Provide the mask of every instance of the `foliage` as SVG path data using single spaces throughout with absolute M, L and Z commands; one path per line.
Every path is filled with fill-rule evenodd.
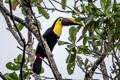
M 69 30 L 69 39 L 68 37 L 69 42 L 61 41 L 58 43 L 61 45 L 67 45 L 67 47 L 66 49 L 69 55 L 68 54 L 67 61 L 67 69 L 69 74 L 73 74 L 75 67 L 76 64 L 84 71 L 82 72 L 86 71 L 88 72 L 93 65 L 89 59 L 86 58 L 85 62 L 80 56 L 81 55 L 98 56 L 99 56 L 103 54 L 111 55 L 113 59 L 114 68 L 112 65 L 111 70 L 110 77 L 112 77 L 115 79 L 120 77 L 119 72 L 120 71 L 115 71 L 119 69 L 120 69 L 119 64 L 119 60 L 120 40 L 120 4 L 115 1 L 117 0 L 114 0 L 112 3 L 111 0 L 100 0 L 100 3 L 101 7 L 99 8 L 94 4 L 96 3 L 91 3 L 85 4 L 85 2 L 81 0 L 81 4 L 74 8 L 74 11 L 73 16 L 76 20 L 77 21 L 83 21 L 84 25 L 85 26 L 81 28 L 80 26 L 76 27 L 71 27 Z M 99 54 L 98 53 L 96 52 L 95 48 L 96 46 L 99 50 Z M 79 32 L 80 29 L 82 29 L 82 32 Z M 115 76 L 111 76 L 114 74 L 115 74 Z M 83 42 L 82 43 L 82 44 L 79 43 Z M 81 9 L 83 10 L 80 10 Z
M 17 58 L 14 59 L 14 62 L 9 62 L 6 64 L 6 68 L 10 70 L 12 72 L 10 73 L 6 73 L 5 76 L 8 80 L 22 80 L 20 78 L 20 74 L 19 76 L 18 72 L 20 69 L 21 59 L 22 61 L 22 56 L 20 53 L 17 57 Z M 29 61 L 29 60 L 26 56 L 25 61 L 23 68 L 23 75 L 25 79 L 28 78 L 30 79 L 31 77 L 30 78 L 31 70 L 28 65 Z
M 89 56 L 95 59 L 97 59 L 103 55 L 112 56 L 112 65 L 110 66 L 111 72 L 110 72 L 108 77 L 114 79 L 116 79 L 120 77 L 120 61 L 119 57 L 120 57 L 119 53 L 120 49 L 120 7 L 120 3 L 116 3 L 118 2 L 115 0 L 113 0 L 113 2 L 110 0 L 100 0 L 100 8 L 98 8 L 95 2 L 93 2 L 91 3 L 86 0 L 73 0 L 75 1 L 74 3 L 73 10 L 70 8 L 72 16 L 78 22 L 82 21 L 84 23 L 84 27 L 78 26 L 77 27 L 73 26 L 69 29 L 69 33 L 68 42 L 64 41 L 59 41 L 58 44 L 61 45 L 66 45 L 67 47 L 65 48 L 68 53 L 67 60 L 66 58 L 67 68 L 68 74 L 72 75 L 74 73 L 75 67 L 76 66 L 78 66 L 85 74 L 89 72 L 90 70 L 94 65 L 89 58 L 86 58 L 85 60 L 80 56 L 82 55 Z M 6 73 L 5 76 L 10 80 L 19 80 L 19 75 L 15 73 L 18 71 L 20 67 L 20 64 L 21 58 L 19 57 L 23 55 L 19 55 L 15 60 L 14 58 L 14 64 L 13 62 L 9 62 L 5 65 L 8 69 L 14 71 L 11 73 Z M 43 7 L 41 4 L 42 1 L 36 0 L 32 0 L 32 6 L 36 8 L 37 8 L 39 14 L 43 16 L 45 17 L 43 18 L 49 19 L 50 17 L 49 12 L 48 14 L 47 10 L 52 10 L 48 8 L 46 11 L 47 6 Z M 24 69 L 24 74 L 25 78 L 29 76 L 30 79 L 30 70 L 28 67 L 28 63 L 29 61 L 27 57 L 26 59 L 27 61 L 25 62 Z M 26 15 L 20 4 L 20 0 L 12 0 L 12 6 L 14 7 L 14 11 L 18 5 L 19 6 L 23 15 Z M 67 6 L 67 0 L 61 0 L 61 2 L 60 4 L 63 10 L 63 11 L 56 9 L 56 7 L 54 7 L 53 11 L 56 10 L 63 12 L 67 10 L 65 9 L 70 7 Z M 23 26 L 24 25 L 18 24 L 19 29 L 22 30 Z M 4 2 L 8 3 L 8 0 L 7 0 Z M 100 73 L 103 75 L 105 74 Z M 88 4 L 86 4 L 87 1 Z M 79 31 L 82 30 L 82 32 Z M 52 0 L 54 1 L 56 0 Z

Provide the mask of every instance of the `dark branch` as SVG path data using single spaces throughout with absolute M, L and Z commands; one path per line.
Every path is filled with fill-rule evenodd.
M 17 31 L 19 36 L 20 36 L 21 41 L 22 41 L 24 46 L 23 47 L 23 55 L 20 68 L 20 74 L 21 80 L 23 80 L 23 72 L 22 71 L 23 65 L 25 61 L 25 56 L 26 44 L 25 40 L 19 30 L 15 22 L 12 11 L 12 7 L 11 0 L 9 0 L 9 4 L 11 17 L 10 17 Z
M 65 6 L 72 11 L 74 10 L 68 6 L 61 3 L 55 0 L 52 0 L 55 2 L 61 5 L 64 5 Z
M 10 12 L 6 9 L 4 5 L 2 5 L 1 1 L 0 3 L 0 10 L 3 10 L 5 14 L 9 16 L 10 17 L 11 16 Z M 24 25 L 26 25 L 25 20 L 22 19 L 14 15 L 13 14 L 13 18 L 18 22 Z
M 9 80 L 3 75 L 0 71 L 0 77 L 4 80 Z
M 71 13 L 73 11 L 69 11 L 67 10 L 68 11 L 57 9 L 58 8 L 53 8 L 43 7 L 39 5 L 34 4 L 36 5 L 36 6 L 43 9 L 55 11 L 54 10 L 61 12 L 67 13 Z

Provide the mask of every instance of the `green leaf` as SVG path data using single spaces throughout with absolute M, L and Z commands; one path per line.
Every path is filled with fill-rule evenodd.
M 71 43 L 64 41 L 60 41 L 59 39 L 58 44 L 60 46 L 65 44 L 69 44 Z
M 14 59 L 14 62 L 17 64 L 21 63 L 16 59 Z
M 115 12 L 116 10 L 116 4 L 117 4 L 116 0 L 114 0 L 112 10 L 113 11 Z
M 78 54 L 82 54 L 86 55 L 87 54 L 92 54 L 90 53 L 92 52 L 88 51 L 88 47 L 83 45 L 77 47 L 77 52 Z
M 12 5 L 16 3 L 18 1 L 16 0 L 11 0 Z
M 69 54 L 66 60 L 66 63 L 71 63 L 75 62 L 76 56 L 76 49 L 73 45 L 69 45 L 68 49 L 67 47 L 66 49 Z
M 83 13 L 87 12 L 87 8 L 85 4 L 81 4 L 82 12 Z
M 32 0 L 32 3 L 35 3 L 39 0 Z
M 16 71 L 20 69 L 20 65 L 15 65 L 14 63 L 10 62 L 9 61 L 6 65 L 7 68 L 11 70 Z
M 119 79 L 120 78 L 120 74 L 118 74 L 114 77 L 117 78 Z
M 101 7 L 104 12 L 105 10 L 105 8 L 106 0 L 100 0 Z
M 75 65 L 74 61 L 73 63 L 69 63 L 67 66 L 67 70 L 69 75 L 71 75 L 74 71 Z
M 84 19 L 84 21 L 85 25 L 86 25 L 90 24 L 93 20 L 93 19 L 95 16 L 94 15 L 90 15 L 88 18 Z
M 97 46 L 101 46 L 102 45 L 102 41 L 100 40 L 95 42 L 97 43 Z
M 69 63 L 70 57 L 71 55 L 68 49 L 66 49 L 69 54 L 69 55 L 67 56 L 66 63 Z
M 50 16 L 49 15 L 43 8 L 37 7 L 37 8 L 39 12 L 39 14 L 41 14 L 47 19 L 49 19 Z
M 10 77 L 9 73 L 7 73 L 4 75 L 8 80 L 12 80 L 14 79 Z
M 42 66 L 41 73 L 41 74 L 44 73 L 44 68 Z
M 117 49 L 120 50 L 120 44 L 118 44 Z
M 84 37 L 83 40 L 83 45 L 87 45 L 86 44 L 89 38 L 88 37 Z
M 82 67 L 83 61 L 82 62 L 81 57 L 77 56 L 77 60 L 79 64 L 80 67 Z
M 67 44 L 67 49 L 68 47 L 71 52 L 75 46 L 72 44 L 68 45 Z
M 69 30 L 70 40 L 74 43 L 76 39 L 76 28 L 75 27 L 71 27 Z
M 16 73 L 14 72 L 12 73 L 10 73 L 9 76 L 14 80 L 18 80 L 18 77 Z
M 97 28 L 96 27 L 95 32 L 99 35 L 101 35 L 101 33 L 99 29 Z
M 111 11 L 111 7 L 112 9 L 113 4 L 110 4 L 106 10 L 106 14 L 109 18 L 110 17 L 112 16 Z
M 18 29 L 20 32 L 23 28 L 25 26 L 21 24 L 17 24 Z M 14 27 L 14 29 L 17 33 L 16 27 Z
M 5 3 L 9 3 L 9 0 L 5 0 Z
M 11 0 L 12 5 L 16 3 L 18 1 L 16 0 Z M 5 0 L 5 3 L 9 3 L 9 0 Z
M 69 59 L 69 63 L 75 62 L 76 54 L 71 54 Z
M 106 9 L 107 10 L 111 4 L 111 0 L 107 0 L 106 3 L 105 7 Z
M 113 33 L 109 32 L 108 35 L 108 41 L 111 41 L 113 36 Z
M 87 26 L 83 28 L 82 33 L 82 34 L 84 38 L 88 29 L 88 26 Z
M 17 57 L 18 62 L 21 63 L 22 58 L 22 54 L 19 54 Z
M 120 69 L 120 62 L 116 62 L 116 63 Z
M 65 11 L 66 5 L 67 0 L 61 0 L 61 5 L 63 10 L 64 9 Z
M 102 22 L 103 24 L 104 18 L 102 16 L 99 20 L 98 28 L 101 28 L 102 26 Z
M 26 14 L 23 8 L 21 8 L 21 11 L 23 15 L 27 15 Z

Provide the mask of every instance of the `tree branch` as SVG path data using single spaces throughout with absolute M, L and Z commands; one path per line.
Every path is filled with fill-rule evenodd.
M 93 48 L 97 55 L 95 56 L 98 57 L 98 58 L 91 69 L 90 70 L 90 71 L 85 74 L 85 76 L 84 80 L 88 80 L 91 79 L 94 73 L 97 68 L 104 60 L 104 59 L 106 56 L 107 54 L 105 49 L 104 52 L 105 53 L 101 53 L 98 47 L 97 44 L 94 39 L 94 31 L 93 24 L 91 24 L 90 27 L 89 31 L 89 35 L 92 39 L 92 44 Z M 100 52 L 102 56 L 99 57 L 98 53 L 99 54 L 100 54 Z M 106 48 L 106 44 L 104 47 Z M 105 67 L 105 65 L 101 66 L 103 67 L 104 66 Z M 108 73 L 103 73 L 106 74 Z M 105 69 L 107 68 L 103 68 Z M 90 1 L 90 3 L 91 3 L 91 2 Z M 103 76 L 104 76 L 104 75 L 103 74 Z
M 35 30 L 32 29 L 33 34 L 34 32 L 38 34 L 36 35 L 35 35 L 39 42 L 41 43 L 42 42 L 44 44 L 45 50 L 47 57 L 49 63 L 54 75 L 57 80 L 62 80 L 62 78 L 57 68 L 53 58 L 51 55 L 52 55 L 50 50 L 48 46 L 43 39 L 39 34 L 39 32 L 36 28 Z M 32 23 L 32 13 L 30 9 L 30 5 L 28 2 L 28 4 L 24 1 L 26 0 L 22 0 L 22 6 L 24 10 L 26 13 L 26 20 L 29 27 L 32 28 L 34 27 Z M 40 39 L 41 37 L 42 41 Z
M 10 21 L 8 17 L 1 8 L 0 10 L 4 17 L 8 26 L 8 29 L 12 34 L 19 44 L 23 47 L 23 43 L 17 33 L 12 26 Z M 32 68 L 33 63 L 35 59 L 35 56 L 33 54 L 33 49 L 30 47 L 34 44 L 31 42 L 31 37 L 32 35 L 28 33 L 29 38 L 27 39 L 29 40 L 28 43 L 28 47 L 26 49 L 26 53 L 29 57 L 30 63 Z M 32 74 L 35 79 L 36 80 L 41 80 L 39 79 L 40 77 L 40 76 L 33 74 Z M 18 47 L 19 49 L 23 51 L 22 49 Z M 15 17 L 14 16 L 14 18 L 15 18 Z
M 104 55 L 98 58 L 91 69 L 90 70 L 90 71 L 85 74 L 85 76 L 84 80 L 88 80 L 91 79 L 91 78 L 93 75 L 99 64 L 103 61 L 106 56 L 106 53 L 104 53 Z
M 0 77 L 4 80 L 9 80 L 3 75 L 0 71 Z
M 0 9 L 0 10 L 6 21 L 8 28 L 8 29 L 12 34 L 19 44 L 23 47 L 23 43 L 17 33 L 15 32 L 14 27 L 13 29 L 10 21 L 7 15 L 5 15 L 4 11 Z
M 7 15 L 10 17 L 11 15 L 9 11 L 8 12 L 8 8 L 7 10 L 4 5 L 0 2 L 0 10 L 1 10 Z M 24 25 L 26 25 L 25 20 L 22 19 L 14 15 L 13 14 L 13 18 L 18 22 Z
M 12 8 L 11 0 L 9 0 L 9 4 L 11 17 L 10 17 L 17 31 L 19 36 L 20 36 L 20 38 L 23 43 L 23 55 L 20 68 L 20 74 L 21 80 L 23 80 L 23 72 L 22 71 L 23 65 L 25 61 L 25 56 L 26 44 L 25 39 L 23 37 L 16 24 L 13 17 Z
M 109 80 L 109 77 L 107 71 L 106 65 L 104 61 L 105 60 L 103 60 L 100 65 L 102 74 L 104 80 Z

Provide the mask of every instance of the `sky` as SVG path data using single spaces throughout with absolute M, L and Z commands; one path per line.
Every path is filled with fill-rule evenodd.
M 4 73 L 11 72 L 5 67 L 6 63 L 10 61 L 10 62 L 14 60 L 13 59 L 17 57 L 18 54 L 22 53 L 17 47 L 18 45 L 19 47 L 19 45 L 10 32 L 6 29 L 7 27 L 6 23 L 4 19 L 4 18 L 0 12 L 0 72 Z M 74 73 L 72 75 L 68 75 L 66 68 L 67 63 L 66 65 L 65 61 L 68 54 L 66 50 L 65 49 L 66 46 L 58 46 L 58 44 L 57 44 L 54 49 L 52 53 L 53 53 L 54 59 L 58 68 L 58 69 L 62 75 L 63 78 L 76 79 L 82 80 L 84 79 L 84 75 L 81 70 L 81 69 L 76 66 Z M 67 14 L 58 12 L 50 12 L 50 19 L 47 20 L 43 17 L 37 19 L 41 22 L 42 30 L 42 35 L 47 29 L 47 28 L 51 27 L 55 20 L 56 19 L 59 17 L 69 17 L 73 16 L 71 14 Z M 60 38 L 60 40 L 67 41 L 68 41 L 69 31 L 70 26 L 68 27 L 64 27 L 63 30 L 62 34 Z M 51 69 L 44 63 L 43 62 L 43 66 L 45 69 L 45 73 L 41 75 L 43 76 L 47 75 L 47 77 L 53 77 L 53 75 Z M 20 16 L 21 12 L 20 14 L 20 10 L 17 6 L 16 12 L 15 10 L 14 14 L 20 17 L 24 18 L 21 14 Z M 27 32 L 25 28 L 24 29 L 22 32 L 24 37 L 27 37 Z M 98 79 L 102 80 L 102 76 L 101 75 L 99 76 L 94 75 L 95 80 L 96 79 Z M 37 41 L 36 39 L 34 42 L 34 50 L 36 47 L 38 42 Z M 73 0 L 68 0 L 68 5 L 72 5 L 72 1 L 75 1 Z M 46 2 L 49 0 L 44 0 L 47 5 L 47 6 L 51 6 L 50 3 Z M 85 60 L 86 56 L 81 55 Z M 96 5 L 100 5 L 98 1 L 96 4 Z M 6 7 L 9 8 L 8 5 L 5 4 Z M 108 61 L 110 60 L 106 59 L 107 62 L 110 62 Z M 57 5 L 57 7 L 62 7 L 58 5 Z M 108 63 L 108 67 L 109 65 L 111 63 Z M 90 60 L 93 58 L 89 58 Z M 36 11 L 36 10 L 37 9 L 33 10 Z M 62 0 L 57 0 L 60 1 Z M 36 15 L 38 15 L 37 13 Z

